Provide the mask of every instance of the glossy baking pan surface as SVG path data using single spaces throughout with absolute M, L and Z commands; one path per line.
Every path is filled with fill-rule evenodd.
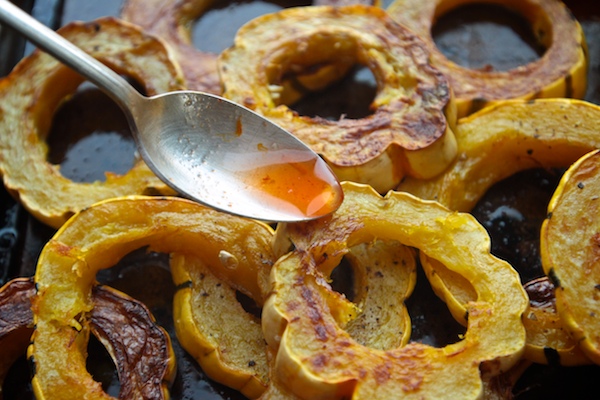
M 93 87 L 85 86 L 56 113 L 48 141 L 50 148 L 49 161 L 61 165 L 62 173 L 76 181 L 104 180 L 104 171 L 124 173 L 133 163 L 135 147 L 124 119 L 115 104 Z M 545 216 L 546 205 L 563 171 L 534 170 L 518 174 L 494 186 L 472 212 L 488 230 L 492 238 L 492 249 L 495 254 L 510 261 L 520 273 L 524 282 L 542 275 L 538 249 L 539 228 Z M 191 356 L 182 349 L 175 338 L 171 310 L 174 287 L 169 273 L 167 256 L 163 254 L 147 254 L 142 250 L 131 254 L 114 267 L 101 273 L 98 280 L 123 291 L 146 304 L 159 322 L 171 335 L 177 359 L 178 372 L 170 392 L 173 399 L 241 399 L 240 394 L 208 379 Z M 452 13 L 440 20 L 434 31 L 439 47 L 477 37 L 484 46 L 470 48 L 458 56 L 465 65 L 474 60 L 481 60 L 498 68 L 512 68 L 520 62 L 539 58 L 540 51 L 525 26 L 510 14 L 491 12 L 484 7 L 472 7 L 460 13 Z M 33 275 L 39 251 L 55 231 L 33 219 L 2 187 L 0 191 L 0 285 L 15 277 Z M 193 41 L 202 51 L 219 52 L 231 44 L 237 27 L 254 16 L 289 6 L 302 6 L 311 4 L 291 1 L 269 2 L 256 1 L 240 2 L 216 0 L 211 8 L 197 20 L 193 33 Z M 567 367 L 532 365 L 512 389 L 515 399 L 553 398 L 593 398 L 595 379 L 600 372 L 599 366 Z M 375 93 L 375 84 L 368 70 L 359 67 L 340 84 L 293 106 L 301 114 L 337 118 L 343 114 L 357 119 L 369 113 L 368 106 Z M 420 273 L 415 291 L 408 302 L 413 328 L 411 340 L 439 346 L 452 342 L 464 329 L 454 321 L 445 306 L 433 293 L 425 277 Z M 122 5 L 120 0 L 87 1 L 73 0 L 24 0 L 17 3 L 47 25 L 55 29 L 73 20 L 87 21 L 107 15 L 118 16 Z M 587 39 L 590 59 L 586 100 L 600 105 L 600 3 L 582 0 L 568 0 L 567 4 L 581 24 Z M 89 346 L 88 369 L 110 395 L 118 396 L 119 382 L 112 361 L 100 343 L 92 339 Z M 34 398 L 31 387 L 29 366 L 24 355 L 9 371 L 2 391 L 5 400 Z M 9 30 L 0 28 L 0 76 L 6 75 L 20 58 L 32 51 L 33 47 Z M 334 280 L 342 292 L 345 286 L 342 265 Z M 498 211 L 508 209 L 514 212 L 502 214 Z

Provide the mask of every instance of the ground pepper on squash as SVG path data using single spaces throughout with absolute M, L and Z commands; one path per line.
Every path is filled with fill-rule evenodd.
M 397 189 L 409 192 L 425 199 L 434 199 L 452 209 L 465 212 L 470 211 L 492 185 L 520 171 L 531 168 L 544 168 L 567 167 L 591 150 L 600 147 L 600 140 L 597 134 L 597 123 L 600 119 L 600 106 L 583 101 L 568 99 L 540 99 L 532 101 L 513 100 L 489 107 L 459 120 L 456 130 L 459 152 L 457 160 L 442 175 L 430 180 L 419 180 L 408 177 Z M 590 363 L 588 358 L 584 356 L 555 311 L 549 308 L 539 309 L 532 307 L 530 313 L 523 317 L 529 332 L 525 357 L 532 361 L 546 363 L 552 362 L 564 365 L 578 365 Z M 421 261 L 434 290 L 448 305 L 457 322 L 466 323 L 466 305 L 476 297 L 470 282 L 434 260 L 428 260 L 425 255 Z
M 600 365 L 600 217 L 600 152 L 596 149 L 582 157 L 565 172 L 548 206 L 548 218 L 543 222 L 540 243 L 543 270 L 555 286 L 556 307 L 563 322 L 583 351 L 593 362 Z
M 263 309 L 263 327 L 269 347 L 275 351 L 275 374 L 297 397 L 311 399 L 354 398 L 389 398 L 401 396 L 408 398 L 478 398 L 484 389 L 481 374 L 492 376 L 510 368 L 521 357 L 525 344 L 525 331 L 521 319 L 528 306 L 527 296 L 514 269 L 507 263 L 491 255 L 489 237 L 483 227 L 470 215 L 451 211 L 436 203 L 422 200 L 408 194 L 391 192 L 383 198 L 368 186 L 344 183 L 345 199 L 340 209 L 330 217 L 306 223 L 281 225 L 276 234 L 279 243 L 292 242 L 294 250 L 278 259 L 271 272 L 271 293 Z M 342 327 L 353 318 L 353 310 L 339 293 L 332 291 L 321 271 L 337 264 L 350 247 L 376 238 L 396 240 L 436 259 L 471 281 L 478 295 L 468 306 L 468 328 L 462 340 L 441 348 L 414 343 L 391 350 L 383 351 L 359 345 Z
M 44 247 L 38 261 L 35 277 L 37 292 L 33 304 L 35 328 L 29 353 L 36 365 L 32 383 L 36 397 L 54 399 L 107 398 L 99 383 L 94 381 L 86 369 L 85 355 L 89 334 L 88 316 L 94 307 L 91 294 L 97 271 L 114 266 L 122 257 L 139 248 L 148 247 L 149 251 L 184 254 L 201 259 L 222 282 L 250 297 L 260 299 L 265 289 L 261 286 L 273 262 L 271 242 L 273 233 L 268 225 L 252 220 L 232 216 L 184 199 L 173 197 L 132 196 L 106 200 L 80 211 L 66 222 Z M 224 250 L 238 261 L 235 267 L 221 256 Z

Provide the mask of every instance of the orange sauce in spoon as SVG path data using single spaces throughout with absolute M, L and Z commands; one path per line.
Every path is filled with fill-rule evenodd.
M 305 161 L 297 161 L 270 163 L 251 170 L 244 171 L 245 180 L 252 187 L 262 193 L 277 198 L 291 212 L 296 212 L 303 217 L 315 218 L 329 214 L 339 207 L 343 199 L 343 194 L 338 182 L 326 179 L 326 166 L 320 159 L 316 158 Z

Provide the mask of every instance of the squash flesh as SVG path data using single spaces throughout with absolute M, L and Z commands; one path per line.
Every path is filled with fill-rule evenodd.
M 600 192 L 600 154 L 595 150 L 582 157 L 569 168 L 562 178 L 548 206 L 548 218 L 543 222 L 540 246 L 542 259 L 542 267 L 555 286 L 556 306 L 562 321 L 589 358 L 596 363 L 600 363 L 600 323 L 597 318 L 600 307 L 600 300 L 598 293 L 600 278 L 600 271 L 597 252 L 600 227 L 598 196 Z

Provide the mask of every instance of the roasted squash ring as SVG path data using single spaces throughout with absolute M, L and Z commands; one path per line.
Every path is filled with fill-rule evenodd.
M 36 326 L 29 352 L 35 361 L 36 372 L 31 383 L 38 398 L 56 398 L 60 392 L 74 398 L 97 398 L 106 397 L 99 384 L 92 379 L 85 367 L 85 351 L 87 340 L 86 316 L 93 307 L 90 294 L 98 271 L 115 265 L 120 258 L 136 249 L 147 246 L 152 251 L 171 253 L 176 252 L 200 258 L 223 282 L 251 297 L 260 299 L 265 289 L 260 287 L 274 260 L 271 244 L 273 230 L 266 224 L 221 213 L 190 201 L 179 198 L 134 196 L 107 200 L 80 211 L 62 226 L 41 252 L 36 270 L 35 279 L 38 291 L 34 303 L 34 317 Z
M 548 294 L 548 284 L 546 276 L 530 282 L 526 282 L 524 286 L 530 298 L 530 306 L 528 310 L 523 316 L 523 323 L 527 332 L 525 351 L 522 358 L 536 363 L 567 366 L 584 365 L 591 363 L 589 358 L 585 356 L 579 345 L 562 322 L 554 304 L 554 294 Z M 450 270 L 435 260 L 423 257 L 421 261 L 424 269 L 434 291 L 447 305 L 455 319 L 463 325 L 467 325 L 467 304 L 476 299 L 476 293 L 471 283 L 463 277 Z M 544 291 L 548 298 L 540 299 Z
M 37 51 L 27 57 L 5 78 L 0 81 L 0 172 L 3 176 L 5 186 L 25 207 L 30 213 L 41 221 L 53 227 L 59 227 L 72 214 L 102 199 L 131 194 L 174 193 L 163 182 L 158 179 L 140 159 L 129 172 L 121 176 L 107 172 L 105 182 L 77 183 L 62 176 L 58 167 L 47 162 L 47 146 L 44 139 L 50 127 L 52 116 L 63 100 L 74 92 L 84 79 L 47 54 Z M 141 84 L 149 95 L 182 88 L 182 79 L 178 68 L 172 61 L 167 50 L 160 41 L 144 34 L 137 28 L 113 18 L 105 18 L 89 23 L 71 23 L 59 31 L 66 38 L 118 72 L 128 76 Z
M 600 235 L 599 201 L 600 187 L 600 152 L 596 150 L 582 157 L 569 168 L 563 176 L 548 206 L 548 218 L 543 222 L 540 246 L 543 269 L 555 285 L 556 307 L 563 322 L 588 357 L 596 363 L 600 364 L 600 301 L 599 291 L 600 285 L 599 251 Z
M 161 328 L 156 325 L 150 312 L 145 305 L 112 288 L 105 286 L 94 286 L 92 293 L 92 300 L 94 307 L 90 314 L 90 324 L 92 332 L 106 346 L 117 368 L 120 381 L 120 399 L 140 398 L 145 399 L 168 399 L 167 387 L 171 383 L 175 373 L 175 357 L 168 334 Z M 4 285 L 0 290 L 0 384 L 11 366 L 18 357 L 25 354 L 34 330 L 33 313 L 31 307 L 36 292 L 35 285 L 32 278 L 15 278 Z M 123 329 L 126 323 L 129 329 Z
M 276 388 L 270 379 L 269 364 L 260 319 L 244 310 L 236 297 L 236 291 L 227 285 L 223 285 L 198 258 L 176 253 L 171 257 L 171 269 L 175 283 L 179 288 L 174 297 L 174 318 L 177 336 L 181 344 L 197 361 L 207 375 L 216 381 L 238 390 L 248 398 L 269 397 Z M 410 319 L 403 301 L 412 293 L 416 280 L 416 259 L 412 250 L 395 242 L 379 242 L 353 247 L 347 255 L 355 275 L 354 290 L 356 303 L 362 311 L 347 326 L 348 331 L 359 343 L 382 349 L 394 348 L 407 343 L 411 332 Z M 262 305 L 262 299 L 254 299 L 257 305 Z M 385 326 L 380 326 L 381 321 L 386 321 Z M 230 256 L 223 252 L 224 259 Z M 265 395 L 267 389 L 270 394 Z
M 15 278 L 0 287 L 0 398 L 2 398 L 2 386 L 7 373 L 12 365 L 20 356 L 24 355 L 30 342 L 30 338 L 33 331 L 33 320 L 31 308 L 31 299 L 35 294 L 35 287 L 32 278 Z
M 528 312 L 524 315 L 523 320 L 527 333 L 527 345 L 524 358 L 539 364 L 545 364 L 569 366 L 591 364 L 590 359 L 586 357 L 578 343 L 570 334 L 562 322 L 556 309 L 554 291 L 554 287 L 548 277 L 544 276 L 525 283 L 524 286 L 530 298 L 530 307 Z
M 142 27 L 147 31 L 163 39 L 172 47 L 174 54 L 182 68 L 187 88 L 221 95 L 222 89 L 217 66 L 218 54 L 200 51 L 192 42 L 191 33 L 193 24 L 203 13 L 207 11 L 213 2 L 212 0 L 125 0 L 121 12 L 121 17 Z M 301 71 L 292 79 L 286 83 L 288 97 L 285 101 L 293 101 L 302 93 L 303 89 L 316 90 L 342 77 L 348 68 L 341 60 L 330 65 L 326 65 L 316 71 Z M 317 0 L 314 5 L 336 5 L 362 3 L 362 0 Z M 365 0 L 364 4 L 370 4 L 370 0 Z M 298 84 L 301 91 L 295 90 Z
M 126 0 L 121 11 L 121 18 L 140 26 L 148 32 L 156 35 L 168 43 L 182 69 L 187 88 L 217 94 L 221 94 L 221 85 L 217 71 L 217 55 L 199 50 L 194 46 L 191 40 L 191 29 L 194 22 L 211 4 L 212 0 L 186 0 L 180 1 L 166 0 Z
M 290 240 L 295 250 L 278 259 L 271 272 L 271 293 L 263 309 L 263 329 L 269 347 L 276 349 L 275 372 L 298 397 L 313 399 L 351 398 L 442 398 L 450 395 L 456 398 L 478 398 L 483 393 L 481 373 L 493 375 L 509 368 L 520 359 L 525 343 L 525 331 L 520 318 L 527 308 L 527 297 L 516 273 L 509 264 L 491 255 L 489 236 L 471 215 L 449 211 L 437 203 L 424 201 L 405 193 L 390 192 L 383 198 L 368 186 L 344 183 L 345 199 L 341 207 L 332 216 L 307 223 L 284 225 L 277 233 L 279 240 Z M 383 351 L 359 346 L 342 328 L 353 312 L 325 282 L 321 268 L 330 268 L 354 245 L 374 238 L 396 240 L 408 246 L 415 247 L 470 280 L 478 293 L 477 300 L 469 304 L 469 325 L 463 339 L 441 349 L 413 342 L 400 348 Z
M 540 99 L 533 101 L 515 100 L 489 107 L 459 121 L 456 132 L 460 155 L 450 168 L 438 177 L 425 181 L 407 178 L 397 189 L 409 192 L 425 199 L 434 199 L 454 210 L 469 212 L 492 185 L 513 174 L 529 168 L 539 168 L 566 167 L 593 148 L 600 148 L 600 140 L 597 135 L 597 123 L 600 119 L 600 107 L 583 101 L 564 99 Z M 549 351 L 564 365 L 583 364 L 587 361 L 576 348 L 562 325 L 558 323 L 556 314 L 552 315 L 548 309 L 540 310 L 533 307 L 531 313 L 524 316 L 529 335 L 525 356 L 536 362 L 548 362 Z M 434 260 L 428 260 L 424 256 L 422 264 L 435 291 L 446 303 L 457 321 L 465 323 L 466 305 L 475 298 L 474 290 L 469 282 Z M 544 345 L 538 332 L 547 329 L 549 341 Z M 540 313 L 535 322 L 526 318 Z
M 358 312 L 353 319 L 344 326 L 347 333 L 360 345 L 385 351 L 406 345 L 410 339 L 411 329 L 411 321 L 404 303 L 413 291 L 416 281 L 416 256 L 414 250 L 393 240 L 377 240 L 370 243 L 362 243 L 349 249 L 345 256 L 353 271 L 353 285 L 351 289 Z M 274 367 L 275 355 L 270 354 L 271 364 L 269 386 L 260 398 L 262 400 L 290 400 L 299 399 L 280 380 Z M 270 353 L 274 353 L 274 349 L 269 349 Z
M 224 87 L 224 96 L 262 114 L 291 132 L 325 158 L 340 180 L 348 180 L 369 184 L 382 193 L 391 189 L 407 174 L 424 178 L 429 178 L 441 172 L 456 156 L 456 145 L 452 130 L 455 120 L 454 102 L 446 78 L 430 65 L 428 53 L 421 39 L 391 20 L 381 8 L 356 5 L 340 7 L 300 7 L 287 9 L 257 18 L 244 25 L 237 33 L 234 46 L 220 54 L 219 67 Z M 330 64 L 336 60 L 348 60 L 348 64 L 361 64 L 370 68 L 379 85 L 378 92 L 372 104 L 373 114 L 361 119 L 341 119 L 337 121 L 301 116 L 279 101 L 282 79 L 289 70 L 308 68 L 312 65 Z
M 434 179 L 424 180 L 407 177 L 396 189 L 400 191 L 406 191 L 424 199 L 435 200 L 453 210 L 469 213 L 492 185 L 520 171 L 533 168 L 542 168 L 567 167 L 588 152 L 600 147 L 600 138 L 597 133 L 600 120 L 600 106 L 580 100 L 564 99 L 540 99 L 531 101 L 513 100 L 489 107 L 467 117 L 460 119 L 455 131 L 459 155 L 448 169 Z
M 237 390 L 250 399 L 258 398 L 268 387 L 268 364 L 266 348 L 260 322 L 260 318 L 246 311 L 238 299 L 236 290 L 215 276 L 200 258 L 178 253 L 173 253 L 170 264 L 174 282 L 178 288 L 174 297 L 174 321 L 177 337 L 182 347 L 194 357 L 204 372 L 212 379 Z M 261 306 L 263 298 L 252 299 L 256 304 Z M 229 253 L 222 252 L 223 259 L 230 258 Z
M 426 40 L 432 59 L 432 63 L 448 76 L 456 98 L 459 119 L 486 106 L 508 99 L 519 98 L 523 99 L 560 97 L 583 98 L 586 90 L 588 57 L 586 41 L 580 25 L 562 2 L 554 0 L 506 0 L 501 2 L 494 0 L 396 0 L 386 9 L 392 18 L 411 29 Z M 431 33 L 432 27 L 438 17 L 456 7 L 471 3 L 498 4 L 514 11 L 527 19 L 539 41 L 547 49 L 540 59 L 525 65 L 506 71 L 497 71 L 475 70 L 460 66 L 447 59 L 436 46 Z

